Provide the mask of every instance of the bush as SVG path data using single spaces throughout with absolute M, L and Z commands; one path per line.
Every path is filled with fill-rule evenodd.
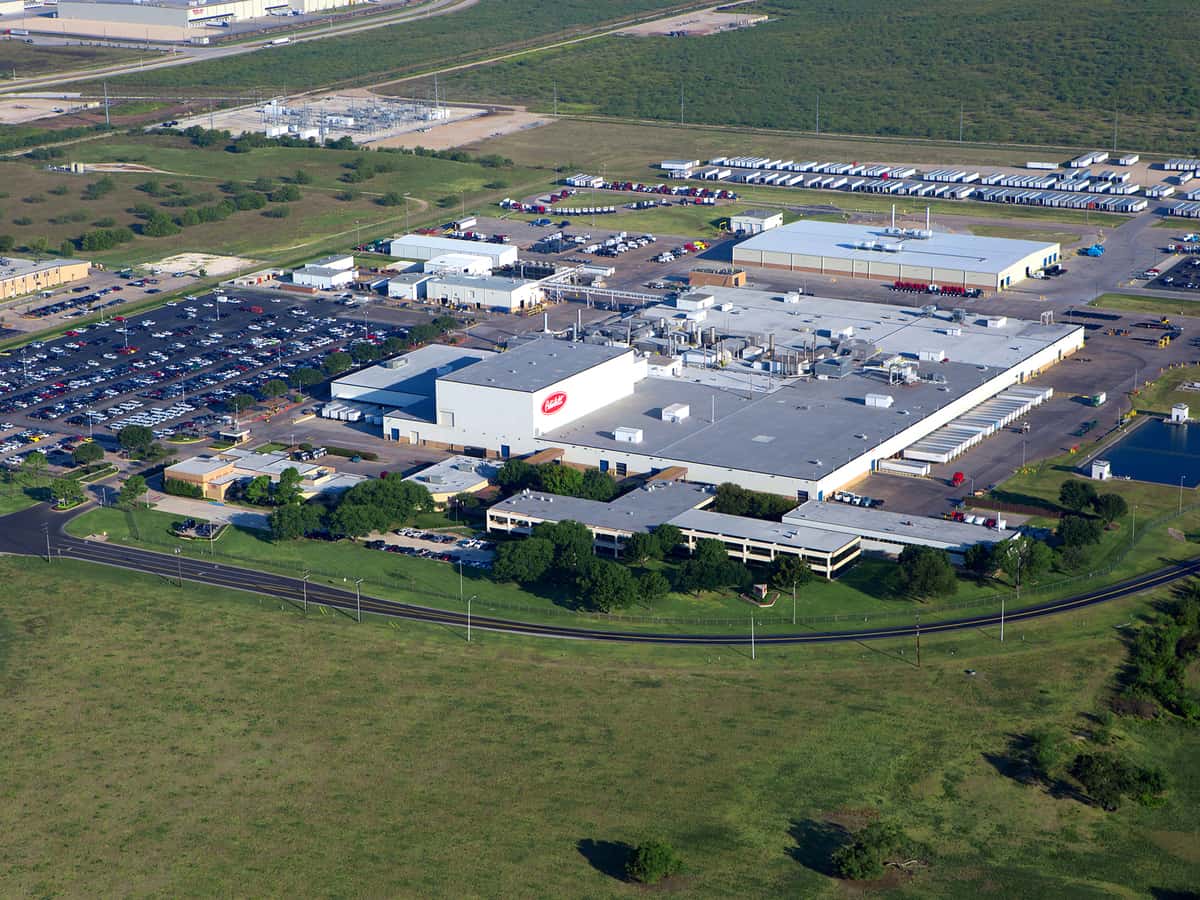
M 163 489 L 165 493 L 177 496 L 199 499 L 203 498 L 203 491 L 200 485 L 194 484 L 177 479 L 164 477 L 163 482 Z
M 682 860 L 671 846 L 664 841 L 657 839 L 651 839 L 642 843 L 635 848 L 626 865 L 626 874 L 631 880 L 646 884 L 654 884 L 681 871 L 683 867 Z
M 282 203 L 299 201 L 302 197 L 302 193 L 297 186 L 291 184 L 287 184 L 273 190 L 268 194 L 268 198 L 271 202 Z
M 903 834 L 897 826 L 881 822 L 875 822 L 858 832 L 852 841 L 840 847 L 832 853 L 831 861 L 834 870 L 841 878 L 855 880 L 875 879 L 881 875 L 887 856 L 897 851 L 903 840 Z
M 280 219 L 288 217 L 292 211 L 286 207 L 276 207 L 267 209 L 262 212 L 263 216 L 271 218 Z

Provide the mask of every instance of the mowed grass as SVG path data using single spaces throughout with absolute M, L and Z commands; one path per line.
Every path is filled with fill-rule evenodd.
M 185 139 L 158 135 L 125 136 L 82 143 L 71 148 L 71 159 L 83 162 L 124 162 L 148 166 L 165 174 L 110 174 L 116 189 L 94 201 L 83 200 L 84 187 L 102 177 L 99 172 L 81 176 L 46 171 L 43 164 L 22 160 L 0 161 L 0 179 L 10 196 L 0 201 L 0 234 L 11 234 L 19 247 L 40 236 L 55 250 L 63 240 L 75 240 L 105 219 L 135 229 L 141 222 L 129 210 L 138 203 L 158 204 L 156 199 L 136 188 L 145 182 L 180 183 L 188 193 L 213 195 L 199 206 L 215 204 L 225 197 L 217 186 L 230 179 L 248 184 L 263 176 L 277 184 L 303 170 L 311 181 L 300 186 L 300 201 L 268 205 L 289 209 L 287 218 L 269 218 L 260 210 L 239 211 L 224 221 L 191 226 L 172 236 L 154 238 L 141 236 L 110 251 L 82 254 L 105 263 L 124 265 L 159 259 L 181 252 L 195 250 L 256 258 L 293 258 L 339 238 L 343 244 L 403 229 L 407 218 L 415 227 L 442 198 L 452 198 L 456 210 L 464 199 L 469 208 L 488 202 L 497 191 L 483 186 L 501 181 L 518 187 L 544 183 L 545 174 L 515 167 L 488 168 L 475 164 L 388 153 L 385 158 L 397 168 L 358 185 L 341 183 L 345 164 L 364 154 L 360 152 L 302 148 L 262 148 L 246 154 L 231 154 L 220 147 L 196 148 Z M 407 216 L 404 205 L 382 207 L 377 201 L 388 192 L 411 195 Z M 182 215 L 184 207 L 161 207 L 168 215 Z M 337 199 L 346 189 L 354 192 L 354 200 Z M 65 195 L 52 193 L 66 187 Z
M 45 475 L 36 478 L 19 471 L 12 471 L 9 478 L 0 483 L 0 517 L 23 510 L 37 503 L 49 499 L 48 486 L 51 478 Z
M 768 132 L 744 132 L 723 128 L 562 119 L 546 126 L 479 142 L 471 148 L 474 152 L 502 154 L 520 165 L 567 169 L 651 183 L 669 180 L 656 166 L 664 158 L 695 158 L 704 161 L 718 155 L 763 155 L 781 159 L 902 163 L 933 165 L 1022 165 L 1032 151 L 950 144 L 908 142 L 883 139 L 803 136 Z M 920 198 L 786 188 L 760 187 L 736 184 L 724 185 L 755 205 L 799 206 L 828 206 L 851 212 L 889 213 L 894 203 L 899 215 L 923 216 L 927 206 L 935 216 L 964 216 L 1118 226 L 1129 219 L 1118 215 L 990 203 L 928 200 Z
M 0 80 L 11 80 L 15 69 L 17 79 L 57 72 L 65 72 L 88 69 L 138 58 L 149 60 L 157 59 L 161 54 L 155 50 L 151 52 L 95 46 L 72 45 L 44 46 L 26 44 L 23 40 L 10 39 L 0 41 Z
M 1133 400 L 1136 410 L 1169 416 L 1172 406 L 1179 403 L 1200 407 L 1200 392 L 1180 390 L 1181 386 L 1186 383 L 1200 383 L 1200 366 L 1180 366 L 1169 371 L 1150 385 L 1138 391 Z
M 1191 316 L 1200 315 L 1200 295 L 1193 299 L 1187 295 L 1177 298 L 1147 296 L 1117 293 L 1104 293 L 1090 302 L 1088 305 L 1101 308 L 1165 315 L 1174 315 Z
M 1047 724 L 1087 733 L 1124 652 L 1116 626 L 1142 615 L 1148 602 L 1139 598 L 1011 630 L 1006 644 L 980 632 L 924 639 L 920 669 L 911 643 L 759 649 L 753 662 L 745 649 L 644 648 L 509 638 L 476 630 L 469 645 L 458 631 L 407 623 L 358 625 L 341 615 L 302 614 L 266 600 L 68 562 L 2 559 L 0 575 L 10 587 L 0 611 L 3 796 L 0 813 L 1 882 L 7 895 L 472 896 L 629 897 L 635 890 L 604 871 L 612 846 L 658 833 L 675 845 L 687 863 L 680 896 L 845 898 L 847 888 L 825 875 L 832 825 L 882 813 L 929 847 L 928 864 L 890 893 L 908 897 L 1076 897 L 1172 895 L 1200 881 L 1200 781 L 1193 776 L 1197 733 L 1173 724 L 1116 723 L 1117 751 L 1170 772 L 1172 791 L 1159 809 L 1129 805 L 1112 815 L 1000 775 L 1011 738 Z
M 303 540 L 273 543 L 265 532 L 230 527 L 214 545 L 214 560 L 291 576 L 310 570 L 315 584 L 352 588 L 354 578 L 363 578 L 363 594 L 460 611 L 458 570 L 448 563 L 370 550 L 358 543 Z M 760 611 L 729 591 L 711 591 L 698 594 L 673 594 L 651 605 L 635 605 L 611 618 L 578 611 L 571 587 L 534 593 L 510 583 L 496 582 L 477 570 L 463 569 L 463 597 L 476 596 L 475 612 L 525 620 L 619 628 L 642 627 L 658 630 L 748 631 L 751 614 L 768 630 L 791 631 L 792 597 L 779 597 L 774 607 Z M 796 605 L 798 625 L 819 629 L 843 628 L 866 623 L 910 623 L 919 611 L 928 620 L 964 604 L 995 598 L 1006 586 L 995 583 L 981 585 L 970 579 L 960 579 L 958 593 L 945 601 L 917 605 L 903 595 L 895 563 L 866 556 L 832 583 L 819 578 L 800 588 Z M 130 511 L 109 508 L 87 511 L 67 524 L 69 533 L 76 536 L 104 535 L 107 540 L 170 553 L 177 547 L 190 557 L 209 558 L 209 543 L 176 539 L 169 527 L 182 517 L 146 509 Z M 442 517 L 417 524 L 424 528 L 451 525 Z

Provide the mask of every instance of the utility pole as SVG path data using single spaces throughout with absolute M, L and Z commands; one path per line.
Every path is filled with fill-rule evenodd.
M 795 626 L 797 622 L 797 597 L 796 582 L 793 580 L 792 588 L 793 610 L 792 625 Z
M 751 636 L 752 656 L 752 660 L 756 660 L 755 628 L 753 614 L 751 617 Z
M 558 114 L 558 106 L 557 83 L 556 79 L 553 83 L 553 114 L 556 118 Z
M 108 95 L 107 86 L 107 82 L 103 82 L 104 94 L 105 122 L 106 128 L 111 127 Z
M 181 555 L 181 547 L 175 547 L 174 551 L 177 561 L 179 586 L 182 590 L 183 584 L 182 566 Z
M 919 611 L 916 614 L 916 657 L 917 667 L 921 668 L 921 653 L 920 630 L 920 624 Z
M 360 586 L 363 580 L 362 578 L 355 579 L 356 595 L 356 603 L 357 621 L 361 624 L 361 599 Z
M 310 576 L 310 570 L 305 567 L 303 574 L 302 582 L 303 604 L 304 613 L 307 614 L 307 587 Z
M 463 562 L 461 557 L 459 557 L 458 562 L 459 586 L 459 595 L 460 605 L 463 601 Z
M 48 523 L 43 523 L 41 527 L 46 540 L 46 558 L 48 563 L 52 562 L 50 540 L 48 530 Z
M 472 638 L 471 627 L 472 629 L 471 616 L 471 604 L 477 595 L 473 595 L 467 599 L 467 641 L 471 642 Z

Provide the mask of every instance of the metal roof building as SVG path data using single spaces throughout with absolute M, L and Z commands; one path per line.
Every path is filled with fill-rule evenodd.
M 1006 288 L 1059 261 L 1061 250 L 1060 244 L 936 232 L 897 229 L 803 220 L 756 235 L 734 247 L 734 264 L 888 281 L 899 280 L 993 290 Z
M 516 247 L 510 245 L 417 234 L 409 234 L 394 239 L 390 242 L 388 254 L 394 257 L 421 261 L 452 253 L 487 257 L 492 260 L 493 268 L 501 268 L 517 261 L 518 251 Z

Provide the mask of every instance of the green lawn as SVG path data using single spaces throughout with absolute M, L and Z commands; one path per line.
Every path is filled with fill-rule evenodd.
M 1020 627 L 1003 646 L 983 632 L 924 639 L 919 669 L 911 641 L 795 648 L 721 649 L 649 648 L 512 638 L 408 623 L 358 625 L 343 615 L 300 614 L 266 599 L 67 562 L 0 559 L 0 576 L 10 588 L 0 609 L 1 757 L 6 761 L 0 835 L 5 893 L 12 895 L 466 896 L 631 897 L 640 892 L 605 873 L 604 850 L 661 833 L 688 863 L 678 896 L 843 898 L 864 895 L 822 874 L 840 826 L 882 813 L 928 847 L 924 866 L 886 895 L 917 898 L 1185 896 L 1200 880 L 1200 782 L 1191 775 L 1198 750 L 1196 731 L 1174 724 L 1119 720 L 1113 727 L 1118 752 L 1171 774 L 1166 804 L 1108 813 L 1003 775 L 1012 738 L 1048 724 L 1071 730 L 1082 750 L 1125 652 L 1115 626 L 1137 620 L 1148 608 L 1144 597 Z
M 1136 409 L 1140 412 L 1156 413 L 1169 416 L 1172 406 L 1178 403 L 1184 403 L 1190 406 L 1200 406 L 1200 392 L 1178 390 L 1184 382 L 1200 382 L 1200 366 L 1182 366 L 1170 370 L 1159 379 L 1148 386 L 1139 390 L 1134 401 Z
M 12 480 L 0 485 L 0 516 L 7 515 L 27 508 L 39 502 L 50 500 L 48 491 L 49 477 L 45 476 L 35 479 L 20 471 L 12 471 L 11 476 Z
M 16 78 L 25 78 L 59 72 L 71 72 L 117 63 L 142 57 L 148 60 L 156 59 L 162 54 L 157 51 L 149 52 L 123 48 L 113 48 L 97 46 L 69 45 L 48 46 L 27 44 L 22 40 L 5 39 L 0 41 L 0 80 L 11 79 L 15 70 Z
M 1088 305 L 1103 308 L 1164 315 L 1181 315 L 1192 316 L 1200 314 L 1200 302 L 1183 296 L 1178 299 L 1114 293 L 1105 293 L 1091 301 Z

